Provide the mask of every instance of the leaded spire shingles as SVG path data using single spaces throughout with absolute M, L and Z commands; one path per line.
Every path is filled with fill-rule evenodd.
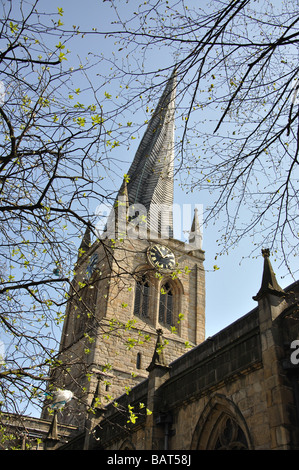
M 174 124 L 175 102 L 175 90 L 176 84 L 175 73 L 173 73 L 167 84 L 162 96 L 150 121 L 138 148 L 128 173 L 129 177 L 129 181 L 127 186 L 129 202 L 130 205 L 140 204 L 145 207 L 148 217 L 148 228 L 155 232 L 160 233 L 161 229 L 161 216 L 159 212 L 162 205 L 169 207 L 169 235 L 173 237 L 173 218 L 172 214 L 173 196 L 173 172 L 174 150 Z

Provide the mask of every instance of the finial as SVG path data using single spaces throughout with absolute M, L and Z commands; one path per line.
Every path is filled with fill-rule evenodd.
M 81 244 L 79 248 L 79 257 L 83 255 L 84 253 L 88 251 L 91 245 L 91 233 L 90 224 L 88 221 L 85 232 L 82 239 Z
M 44 449 L 47 450 L 54 450 L 59 442 L 60 440 L 58 433 L 58 421 L 57 423 L 58 410 L 54 408 L 54 413 L 53 418 L 49 427 L 48 433 L 44 439 Z
M 161 343 L 162 345 L 162 340 L 163 330 L 160 328 L 156 330 L 158 337 L 157 342 Z
M 199 219 L 199 212 L 197 207 L 195 207 L 194 212 L 194 216 L 191 228 L 189 235 L 189 241 L 190 249 L 196 250 L 201 249 L 202 249 L 202 238 L 201 227 Z
M 147 369 L 148 373 L 157 367 L 167 368 L 170 366 L 167 366 L 164 355 L 163 346 L 163 330 L 160 328 L 156 330 L 157 335 L 157 339 L 155 348 L 151 363 L 150 364 Z
M 264 264 L 262 280 L 261 288 L 260 289 L 256 296 L 253 297 L 254 300 L 258 300 L 262 298 L 265 294 L 272 294 L 278 296 L 285 296 L 284 290 L 280 287 L 278 283 L 270 261 L 270 251 L 268 248 L 261 250 L 264 260 Z
M 263 258 L 269 258 L 270 256 L 270 251 L 267 247 L 266 249 L 263 249 L 261 250 Z

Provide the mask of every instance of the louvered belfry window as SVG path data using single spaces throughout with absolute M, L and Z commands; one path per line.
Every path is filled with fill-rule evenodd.
M 167 325 L 172 325 L 173 323 L 173 295 L 170 284 L 166 282 L 161 288 L 160 296 L 159 311 L 159 323 L 161 323 Z
M 142 318 L 148 318 L 149 314 L 149 284 L 144 275 L 141 279 L 136 282 L 135 300 L 134 307 L 134 315 L 139 317 Z

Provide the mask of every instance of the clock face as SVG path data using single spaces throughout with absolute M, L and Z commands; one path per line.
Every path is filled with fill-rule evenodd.
M 148 258 L 150 262 L 156 269 L 161 270 L 173 270 L 175 267 L 175 256 L 173 252 L 167 247 L 162 245 L 156 244 L 148 248 Z
M 90 260 L 88 266 L 87 266 L 85 275 L 87 280 L 89 280 L 90 279 L 97 264 L 98 260 L 98 255 L 99 254 L 95 253 L 90 257 Z

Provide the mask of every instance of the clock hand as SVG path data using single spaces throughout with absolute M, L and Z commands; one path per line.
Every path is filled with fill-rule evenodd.
M 161 254 L 163 259 L 168 258 L 170 256 L 172 256 L 172 254 L 170 253 L 165 252 L 167 253 L 163 255 L 161 252 Z
M 158 250 L 162 258 L 164 258 L 164 256 L 161 251 L 159 247 L 157 247 L 157 252 Z

